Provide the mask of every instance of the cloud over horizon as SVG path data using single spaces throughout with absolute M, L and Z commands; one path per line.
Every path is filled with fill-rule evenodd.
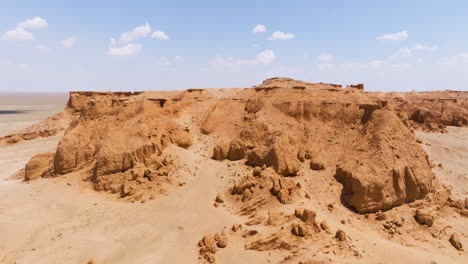
M 400 41 L 407 40 L 409 36 L 408 32 L 405 29 L 404 31 L 390 34 L 386 34 L 381 36 L 376 37 L 376 40 L 381 41 Z
M 137 56 L 141 51 L 143 47 L 142 45 L 129 43 L 130 44 L 126 44 L 119 47 L 117 45 L 115 39 L 111 39 L 110 44 L 107 51 L 107 55 L 118 58 L 128 58 Z
M 107 55 L 112 57 L 123 58 L 135 57 L 142 51 L 143 45 L 134 43 L 139 39 L 151 37 L 151 38 L 159 40 L 170 40 L 169 36 L 163 31 L 157 30 L 151 33 L 151 27 L 149 23 L 145 23 L 144 25 L 137 26 L 130 31 L 122 33 L 120 37 L 118 42 L 113 38 L 111 39 L 110 44 L 107 51 Z
M 163 31 L 157 30 L 158 31 L 154 31 L 151 35 L 152 38 L 162 40 L 169 40 L 169 36 L 165 33 Z
M 398 50 L 393 54 L 388 57 L 391 59 L 397 59 L 408 58 L 413 56 L 415 51 L 433 51 L 437 49 L 437 46 L 433 46 L 431 47 L 418 44 L 413 47 L 405 47 L 401 48 Z
M 146 24 L 139 26 L 135 27 L 132 31 L 126 32 L 121 34 L 120 38 L 120 42 L 125 44 L 128 43 L 129 43 L 139 38 L 143 38 L 148 36 L 150 34 L 151 30 L 151 28 L 149 24 L 147 22 Z
M 295 35 L 291 33 L 285 33 L 281 31 L 276 31 L 267 39 L 270 40 L 289 40 L 295 38 Z
M 252 30 L 253 33 L 259 33 L 266 32 L 267 30 L 265 25 L 261 24 L 257 24 Z
M 45 29 L 49 26 L 46 20 L 40 17 L 36 17 L 34 18 L 28 19 L 17 24 L 15 29 L 9 30 L 2 35 L 2 39 L 9 41 L 16 41 L 20 42 L 27 41 L 34 41 L 35 39 L 33 33 L 27 30 L 36 30 Z
M 36 17 L 34 18 L 28 19 L 17 24 L 17 28 L 20 28 L 33 30 L 46 29 L 48 26 L 48 22 L 44 19 L 40 17 Z
M 77 40 L 78 39 L 74 36 L 72 36 L 68 38 L 61 41 L 61 45 L 65 48 L 71 48 L 76 44 Z

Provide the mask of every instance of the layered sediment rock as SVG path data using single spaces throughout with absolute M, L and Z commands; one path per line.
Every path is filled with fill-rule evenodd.
M 433 178 L 427 156 L 414 139 L 411 128 L 438 128 L 448 125 L 466 125 L 468 93 L 445 93 L 454 97 L 449 100 L 436 99 L 430 101 L 430 95 L 368 93 L 361 89 L 347 88 L 331 84 L 314 84 L 282 78 L 273 78 L 254 88 L 234 89 L 230 92 L 215 90 L 191 89 L 186 91 L 160 92 L 107 93 L 80 92 L 71 94 L 66 111 L 73 118 L 53 158 L 52 176 L 81 171 L 96 189 L 116 193 L 123 197 L 137 195 L 146 186 L 170 180 L 171 171 L 178 162 L 165 154 L 165 149 L 171 144 L 188 149 L 197 139 L 195 135 L 201 132 L 204 137 L 213 139 L 209 154 L 216 160 L 244 161 L 249 167 L 270 167 L 276 176 L 250 179 L 257 185 L 234 191 L 242 196 L 241 200 L 250 201 L 261 185 L 268 190 L 282 203 L 287 203 L 300 187 L 295 186 L 283 187 L 284 177 L 294 177 L 304 170 L 312 170 L 333 176 L 343 184 L 342 201 L 361 213 L 385 210 L 423 197 L 433 189 Z M 427 102 L 432 102 L 441 113 L 426 112 L 422 107 L 427 106 Z M 263 182 L 259 179 L 274 179 Z

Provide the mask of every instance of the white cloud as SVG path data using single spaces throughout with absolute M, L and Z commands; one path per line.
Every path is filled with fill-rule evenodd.
M 44 29 L 48 27 L 48 24 L 46 20 L 40 17 L 36 17 L 34 18 L 28 19 L 17 24 L 17 28 L 27 29 L 36 30 L 40 29 Z
M 414 51 L 433 51 L 437 49 L 437 46 L 434 46 L 430 47 L 418 44 L 413 47 L 405 47 L 401 48 L 392 55 L 388 57 L 391 59 L 395 59 L 408 58 L 413 56 L 414 55 Z
M 50 48 L 47 47 L 43 45 L 37 45 L 36 47 L 39 51 L 46 52 L 50 51 Z
M 120 47 L 118 47 L 111 45 L 108 49 L 107 53 L 109 56 L 121 58 L 125 58 L 137 56 L 141 51 L 142 49 L 142 45 L 134 44 L 129 43 L 131 44 L 127 44 Z
M 389 41 L 399 41 L 406 40 L 408 37 L 409 36 L 407 31 L 406 30 L 404 31 L 391 34 L 387 34 L 380 36 L 377 37 L 376 40 Z
M 327 53 L 323 53 L 319 55 L 316 59 L 317 62 L 322 63 L 327 63 L 332 61 L 334 57 L 333 56 L 333 55 Z
M 123 43 L 129 43 L 139 38 L 146 37 L 151 33 L 151 28 L 149 24 L 147 23 L 144 25 L 142 25 L 134 28 L 132 31 L 123 33 L 120 37 L 120 41 Z
M 265 50 L 256 55 L 256 61 L 261 64 L 271 64 L 276 58 L 276 57 L 275 53 L 271 50 Z
M 140 38 L 146 38 L 150 36 L 157 39 L 168 40 L 169 36 L 163 32 L 158 30 L 151 34 L 151 27 L 148 22 L 143 25 L 137 26 L 131 31 L 121 34 L 119 41 L 119 44 L 113 37 L 110 41 L 110 45 L 107 51 L 107 55 L 115 57 L 133 57 L 139 54 L 143 47 L 143 45 L 131 43 Z
M 10 30 L 6 32 L 2 35 L 2 37 L 4 40 L 13 41 L 31 41 L 35 40 L 35 39 L 32 33 L 23 29 L 24 28 L 15 28 L 17 29 Z
M 169 36 L 165 33 L 161 31 L 157 30 L 158 31 L 154 31 L 151 35 L 152 38 L 163 40 L 168 40 L 169 38 Z
M 240 66 L 251 65 L 268 65 L 272 63 L 276 60 L 276 54 L 271 50 L 264 50 L 256 55 L 254 59 L 243 59 L 235 60 L 235 58 L 231 56 L 227 57 L 217 57 L 212 60 L 210 64 L 212 69 L 229 68 L 233 68 L 236 66 L 238 70 Z
M 267 30 L 265 25 L 259 24 L 255 26 L 252 31 L 253 33 L 257 33 L 266 32 L 266 30 Z
M 285 33 L 280 31 L 276 31 L 267 39 L 272 40 L 287 40 L 295 38 L 295 35 L 291 33 Z
M 74 36 L 70 37 L 61 41 L 61 45 L 66 48 L 71 48 L 76 44 L 77 40 L 78 39 Z
M 437 49 L 438 48 L 437 46 L 433 46 L 431 47 L 418 44 L 419 45 L 415 45 L 414 50 L 429 51 L 433 51 Z
M 35 40 L 35 39 L 34 35 L 30 32 L 25 29 L 33 30 L 44 29 L 48 27 L 48 25 L 47 21 L 40 17 L 36 17 L 34 18 L 28 19 L 17 24 L 16 28 L 8 31 L 3 34 L 2 37 L 4 40 L 13 41 L 31 41 Z

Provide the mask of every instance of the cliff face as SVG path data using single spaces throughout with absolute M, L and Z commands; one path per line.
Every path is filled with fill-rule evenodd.
M 341 196 L 343 202 L 361 213 L 383 210 L 422 198 L 433 189 L 433 177 L 427 156 L 414 139 L 411 129 L 426 129 L 440 131 L 447 125 L 467 126 L 468 112 L 468 92 L 420 93 L 368 93 L 354 87 L 344 88 L 331 84 L 311 84 L 290 79 L 274 78 L 266 81 L 260 86 L 243 89 L 195 89 L 179 92 L 150 92 L 120 93 L 72 92 L 65 111 L 72 119 L 54 155 L 47 156 L 53 162 L 42 162 L 53 168 L 30 170 L 43 172 L 42 177 L 58 176 L 72 172 L 81 175 L 93 184 L 95 190 L 114 193 L 127 199 L 144 199 L 164 191 L 165 187 L 176 183 L 177 176 L 174 170 L 178 163 L 166 149 L 171 145 L 190 149 L 193 143 L 205 142 L 205 154 L 217 160 L 244 160 L 247 167 L 271 167 L 275 179 L 292 179 L 303 172 L 333 168 L 330 175 L 343 185 Z M 274 180 L 263 189 L 266 195 L 272 195 L 270 191 L 274 186 Z M 302 187 L 305 192 L 316 192 L 313 186 Z M 282 192 L 282 200 L 289 194 Z M 37 178 L 33 175 L 26 176 L 30 179 Z
M 376 93 L 371 96 L 376 96 L 388 101 L 392 108 L 407 125 L 419 130 L 439 132 L 444 132 L 446 126 L 468 126 L 468 92 L 454 91 L 434 91 L 436 92 L 404 93 Z

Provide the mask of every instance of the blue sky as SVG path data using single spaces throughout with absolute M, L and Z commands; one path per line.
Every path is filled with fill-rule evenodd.
M 468 1 L 439 1 L 433 0 L 415 1 L 304 1 L 295 0 L 285 1 L 266 0 L 258 1 L 74 1 L 35 1 L 3 0 L 0 12 L 0 91 L 143 90 L 187 89 L 193 87 L 246 87 L 258 84 L 264 79 L 276 76 L 290 77 L 313 82 L 329 82 L 343 84 L 364 82 L 368 90 L 383 91 L 439 90 L 444 89 L 468 90 Z

